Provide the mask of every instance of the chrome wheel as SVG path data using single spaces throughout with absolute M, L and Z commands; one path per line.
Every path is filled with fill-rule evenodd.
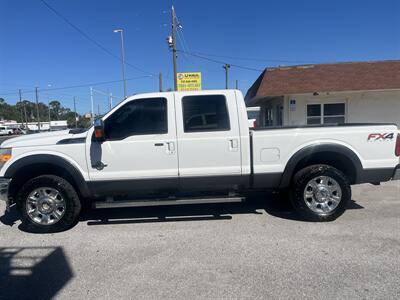
M 332 178 L 328 176 L 319 176 L 314 178 L 307 183 L 305 187 L 304 194 L 304 200 L 307 206 L 314 212 L 321 214 L 327 214 L 333 211 L 339 204 L 341 200 L 342 196 L 342 191 L 340 186 L 337 181 Z
M 32 191 L 28 196 L 26 204 L 26 208 L 27 214 L 32 221 L 38 224 L 43 225 L 51 225 L 57 223 L 63 216 L 66 210 L 66 203 L 63 197 L 59 191 L 53 188 L 47 187 L 41 187 Z

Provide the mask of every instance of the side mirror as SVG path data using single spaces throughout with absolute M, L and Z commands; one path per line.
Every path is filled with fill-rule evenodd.
M 94 123 L 94 137 L 96 141 L 101 142 L 105 140 L 104 128 L 104 124 L 102 119 L 96 119 Z

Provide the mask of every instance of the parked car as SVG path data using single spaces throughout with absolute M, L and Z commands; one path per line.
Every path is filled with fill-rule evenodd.
M 15 135 L 19 135 L 26 134 L 26 131 L 20 128 L 13 128 L 13 134 Z
M 400 178 L 400 139 L 397 126 L 390 124 L 359 124 L 249 129 L 246 107 L 241 92 L 234 90 L 215 90 L 217 91 L 175 92 L 141 94 L 129 97 L 96 122 L 90 129 L 42 133 L 14 138 L 2 143 L 0 153 L 0 198 L 7 201 L 7 207 L 15 203 L 20 212 L 23 223 L 33 231 L 44 232 L 66 230 L 77 221 L 82 207 L 90 204 L 96 208 L 231 202 L 242 202 L 250 192 L 272 189 L 290 190 L 293 205 L 302 218 L 313 221 L 329 221 L 341 216 L 351 199 L 351 184 L 377 183 Z M 191 121 L 200 116 L 200 122 Z
M 6 126 L 0 126 L 0 135 L 11 135 L 13 134 L 13 130 L 10 128 Z

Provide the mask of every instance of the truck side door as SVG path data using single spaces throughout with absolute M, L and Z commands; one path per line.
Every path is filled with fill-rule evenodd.
M 124 192 L 143 190 L 155 191 L 176 188 L 178 183 L 178 163 L 176 149 L 176 132 L 173 93 L 161 96 L 157 95 L 143 99 L 134 99 L 125 103 L 109 115 L 104 118 L 104 125 L 105 141 L 101 143 L 91 140 L 91 134 L 89 134 L 86 151 L 90 179 L 93 189 L 99 194 L 116 194 Z
M 238 184 L 241 178 L 241 156 L 239 128 L 235 94 L 233 91 L 220 92 L 212 91 L 192 93 L 176 93 L 175 98 L 179 160 L 180 188 L 185 189 L 203 190 L 233 188 Z

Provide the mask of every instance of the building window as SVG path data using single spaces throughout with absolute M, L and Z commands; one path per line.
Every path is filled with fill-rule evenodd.
M 269 107 L 271 108 L 266 108 L 265 113 L 265 126 L 273 126 L 274 120 L 274 115 L 273 108 Z
M 345 123 L 345 103 L 329 103 L 327 104 L 307 104 L 307 125 L 324 124 L 341 124 Z

